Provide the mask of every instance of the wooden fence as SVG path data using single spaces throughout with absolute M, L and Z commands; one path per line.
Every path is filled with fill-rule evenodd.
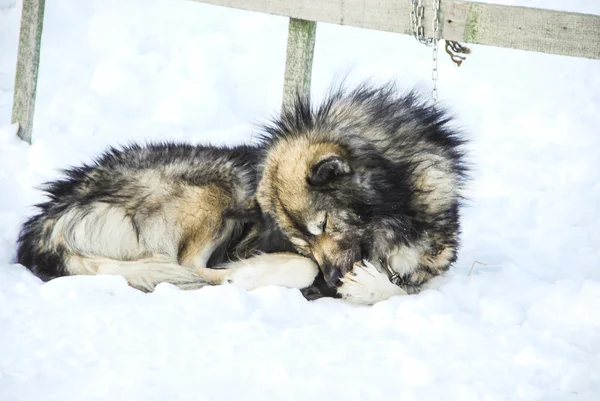
M 451 41 L 502 47 L 594 59 L 600 59 L 600 16 L 523 7 L 450 0 L 440 0 L 440 38 Z M 192 0 L 205 3 L 290 17 L 284 88 L 284 104 L 290 101 L 290 97 L 298 90 L 305 95 L 309 94 L 313 54 L 316 37 L 316 22 L 323 22 L 412 35 L 410 16 L 412 7 L 411 0 Z M 30 143 L 31 138 L 45 0 L 24 0 L 23 5 L 12 120 L 19 124 L 18 136 Z M 431 20 L 433 15 L 432 6 L 433 0 L 420 0 L 425 7 L 424 19 L 425 36 L 432 36 Z

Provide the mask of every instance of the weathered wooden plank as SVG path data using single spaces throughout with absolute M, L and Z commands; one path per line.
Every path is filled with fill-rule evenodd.
M 441 0 L 441 26 L 442 38 L 455 41 L 549 53 L 595 59 L 600 59 L 600 16 L 515 6 L 508 6 L 451 0 Z M 279 15 L 311 21 L 339 24 L 377 30 L 411 34 L 410 17 L 411 3 L 407 0 L 193 0 L 200 2 Z M 425 20 L 426 35 L 431 36 L 431 0 L 425 0 L 426 9 Z
M 42 29 L 43 23 L 45 0 L 24 0 L 23 4 L 16 75 L 15 82 L 12 116 L 12 122 L 19 124 L 18 136 L 31 144 L 31 139 L 35 105 L 36 92 Z
M 463 2 L 445 2 L 442 15 L 444 23 L 442 36 L 452 40 L 495 46 L 594 59 L 600 59 L 600 16 L 521 7 L 503 6 Z
M 371 29 L 405 33 L 409 33 L 409 20 L 410 2 L 403 0 L 192 0 L 205 3 L 284 16 L 311 21 L 353 26 Z
M 290 18 L 289 23 L 286 62 L 284 81 L 283 108 L 292 104 L 297 93 L 304 97 L 310 96 L 310 87 L 314 49 L 316 37 L 316 24 L 315 22 Z

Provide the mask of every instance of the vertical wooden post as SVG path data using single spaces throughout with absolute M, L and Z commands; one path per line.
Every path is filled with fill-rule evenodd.
M 26 142 L 31 143 L 32 129 L 34 114 L 39 61 L 42 29 L 43 23 L 45 0 L 24 0 L 22 12 L 18 56 L 15 83 L 12 116 L 12 122 L 19 124 L 18 136 Z
M 289 20 L 288 39 L 286 55 L 286 64 L 284 82 L 283 107 L 293 104 L 296 92 L 299 92 L 301 96 L 309 96 L 311 79 L 313 55 L 316 37 L 316 27 L 318 23 L 299 19 L 291 18 Z

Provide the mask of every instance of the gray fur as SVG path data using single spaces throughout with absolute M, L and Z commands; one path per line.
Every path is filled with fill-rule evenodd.
M 49 200 L 39 205 L 40 212 L 24 223 L 19 240 L 18 261 L 44 280 L 71 274 L 121 274 L 135 287 L 150 292 L 159 282 L 169 282 L 185 289 L 230 283 L 250 288 L 274 283 L 303 289 L 306 297 L 337 296 L 358 303 L 373 303 L 391 296 L 419 292 L 431 279 L 444 273 L 457 258 L 461 191 L 466 172 L 460 133 L 449 127 L 450 117 L 442 110 L 425 105 L 414 93 L 402 94 L 392 85 L 378 87 L 364 84 L 351 91 L 340 88 L 332 91 L 321 105 L 313 107 L 308 99 L 299 99 L 264 129 L 261 144 L 233 148 L 166 143 L 110 149 L 93 163 L 65 171 L 65 178 L 45 185 Z M 397 273 L 399 286 L 390 284 L 388 273 Z M 317 263 L 321 272 L 312 286 L 307 288 L 317 273 Z
M 319 106 L 313 107 L 309 99 L 300 98 L 279 117 L 264 129 L 263 144 L 269 151 L 260 168 L 261 180 L 256 193 L 263 212 L 272 217 L 299 252 L 313 258 L 318 262 L 329 286 L 337 289 L 339 296 L 359 302 L 377 302 L 377 296 L 367 297 L 356 292 L 378 292 L 365 285 L 355 285 L 358 276 L 363 277 L 366 264 L 370 265 L 368 276 L 375 271 L 385 276 L 387 270 L 398 274 L 400 286 L 405 294 L 417 292 L 432 278 L 443 274 L 456 259 L 458 246 L 460 194 L 466 175 L 461 134 L 449 126 L 451 119 L 445 111 L 421 102 L 415 93 L 401 93 L 393 84 L 377 87 L 366 83 L 350 91 L 340 88 L 333 90 Z

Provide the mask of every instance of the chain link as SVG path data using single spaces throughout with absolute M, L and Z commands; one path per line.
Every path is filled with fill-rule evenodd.
M 433 103 L 436 104 L 438 97 L 437 83 L 438 77 L 438 43 L 440 39 L 440 34 L 439 30 L 440 24 L 439 18 L 440 0 L 433 0 L 432 7 L 433 14 L 432 25 L 433 37 L 429 37 L 425 36 L 425 29 L 423 25 L 423 21 L 425 13 L 425 7 L 422 3 L 423 0 L 411 0 L 411 25 L 415 39 L 426 46 L 432 46 L 433 50 L 432 55 L 432 80 L 433 84 L 432 95 Z
M 434 106 L 437 102 L 438 98 L 437 82 L 438 78 L 438 43 L 440 38 L 439 29 L 439 18 L 440 0 L 433 0 L 432 6 L 432 10 L 434 14 L 432 20 L 433 40 L 432 63 L 432 80 L 433 84 L 432 95 Z

